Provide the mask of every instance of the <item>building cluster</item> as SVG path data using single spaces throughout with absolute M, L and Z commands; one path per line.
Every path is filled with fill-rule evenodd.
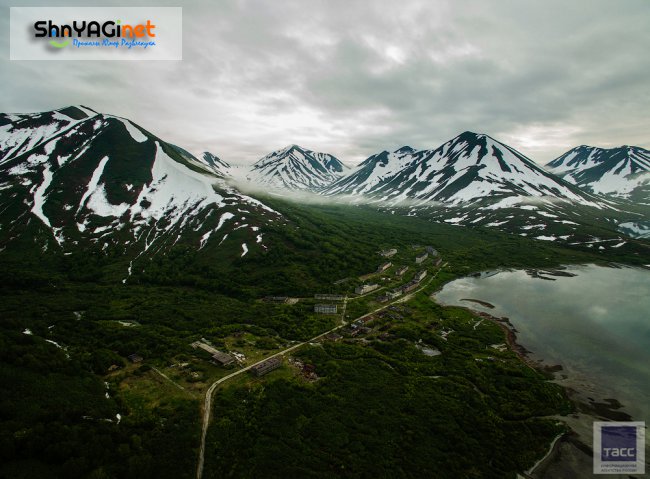
M 419 286 L 419 282 L 415 279 L 414 279 L 402 286 L 402 292 L 405 294 L 410 292 L 417 288 L 418 284 Z
M 383 295 L 378 298 L 378 301 L 383 303 L 391 300 L 395 299 L 403 294 L 402 288 L 398 287 L 387 292 Z
M 405 314 L 408 314 L 412 311 L 408 308 L 402 305 L 396 306 L 398 305 L 393 305 L 388 308 L 378 313 L 377 315 L 379 318 L 388 319 L 394 321 L 398 321 L 403 319 Z
M 432 258 L 436 258 L 435 262 L 435 266 L 439 266 L 441 264 L 442 260 L 440 254 L 436 249 L 431 246 L 426 246 L 426 252 L 432 256 Z
M 415 289 L 424 278 L 427 274 L 427 270 L 422 270 L 415 274 L 412 280 L 401 287 L 403 293 L 405 294 Z
M 393 256 L 397 253 L 397 249 L 393 249 L 384 250 L 379 253 L 382 256 L 387 258 L 391 258 Z
M 262 376 L 278 368 L 282 365 L 282 359 L 280 356 L 276 356 L 269 359 L 253 366 L 250 369 L 253 374 L 258 377 Z
M 301 372 L 303 376 L 306 380 L 313 381 L 318 380 L 319 378 L 316 372 L 316 369 L 314 365 L 310 364 L 303 364 L 301 368 Z
M 350 324 L 346 331 L 350 336 L 355 337 L 361 334 L 367 334 L 371 332 L 373 328 L 367 327 L 368 324 L 376 318 L 372 315 L 370 315 L 356 320 Z
M 439 254 L 437 250 L 431 246 L 426 246 L 425 250 L 428 253 L 433 257 L 439 256 Z
M 411 281 L 401 286 L 389 291 L 383 295 L 378 298 L 378 302 L 386 302 L 394 299 L 415 289 L 419 284 L 427 275 L 427 270 L 421 270 L 416 273 Z
M 314 311 L 315 313 L 326 314 L 337 314 L 337 305 L 335 304 L 316 304 L 314 307 Z
M 362 295 L 373 291 L 379 288 L 379 284 L 364 284 L 355 288 L 355 293 L 359 295 Z
M 366 334 L 371 333 L 372 329 L 366 326 L 363 326 L 351 325 L 349 333 L 351 337 L 355 337 L 361 334 Z

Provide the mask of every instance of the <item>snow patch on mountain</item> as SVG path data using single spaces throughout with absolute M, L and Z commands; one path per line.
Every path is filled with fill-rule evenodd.
M 196 172 L 173 160 L 165 153 L 160 144 L 156 141 L 156 154 L 152 172 L 153 179 L 150 184 L 143 187 L 134 206 L 131 210 L 130 215 L 131 221 L 137 224 L 137 216 L 142 220 L 152 218 L 159 220 L 165 215 L 170 222 L 170 227 L 180 220 L 185 213 L 194 208 L 213 203 L 219 206 L 223 206 L 223 197 L 216 193 L 209 178 Z
M 79 212 L 85 205 L 87 200 L 96 190 L 104 170 L 105 166 L 108 161 L 108 156 L 105 156 L 100 162 L 94 172 L 89 183 L 88 182 L 87 188 L 82 197 L 78 207 L 77 212 Z
M 86 205 L 87 208 L 96 214 L 103 217 L 121 217 L 130 207 L 129 203 L 124 203 L 116 205 L 109 202 L 106 195 L 105 185 L 98 186 L 90 197 Z
M 620 223 L 618 226 L 618 230 L 632 237 L 645 238 L 650 238 L 650 221 L 640 221 L 636 222 L 628 222 Z
M 205 245 L 212 234 L 220 229 L 226 221 L 235 217 L 232 213 L 228 212 L 224 212 L 221 216 L 217 225 L 216 228 L 209 230 L 201 237 L 199 249 L 202 249 Z
M 30 211 L 39 218 L 44 224 L 50 228 L 52 227 L 49 219 L 45 215 L 43 211 L 43 207 L 46 197 L 46 192 L 52 180 L 53 176 L 51 169 L 48 164 L 43 171 L 43 180 L 34 193 L 33 205 Z
M 133 139 L 137 142 L 144 142 L 148 140 L 147 136 L 142 133 L 139 128 L 135 126 L 128 120 L 123 118 L 117 117 L 112 117 L 122 122 L 126 128 L 126 129 Z

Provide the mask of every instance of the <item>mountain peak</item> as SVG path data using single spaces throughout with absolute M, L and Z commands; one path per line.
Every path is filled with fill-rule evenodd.
M 416 151 L 415 149 L 407 145 L 405 145 L 395 150 L 394 153 L 402 153 L 400 154 L 408 153 L 412 153 Z
M 62 114 L 71 118 L 75 120 L 80 120 L 94 116 L 98 115 L 100 113 L 96 111 L 83 105 L 72 105 L 68 106 L 54 111 L 61 114 Z
M 648 201 L 647 187 L 650 183 L 650 151 L 636 146 L 625 145 L 608 149 L 585 145 L 581 145 L 568 151 L 559 157 L 550 162 L 546 166 L 549 171 L 586 190 L 598 194 L 605 194 L 644 201 Z
M 483 133 L 479 133 L 467 130 L 460 134 L 455 138 L 460 139 L 470 138 L 475 139 L 482 139 L 487 137 L 489 136 Z
M 341 177 L 347 168 L 337 158 L 330 154 L 312 151 L 295 144 L 292 144 L 284 148 L 271 153 L 254 163 L 250 172 L 247 177 L 252 183 L 279 188 L 287 188 L 293 190 L 305 190 L 318 191 Z
M 206 151 L 201 156 L 201 160 L 210 167 L 212 171 L 216 173 L 218 176 L 223 177 L 231 176 L 231 165 L 215 155 L 210 152 Z
M 309 151 L 299 146 L 301 145 L 293 144 L 289 144 L 289 145 L 279 150 L 276 150 L 276 152 L 282 152 L 284 153 L 289 152 L 293 150 L 304 151 Z

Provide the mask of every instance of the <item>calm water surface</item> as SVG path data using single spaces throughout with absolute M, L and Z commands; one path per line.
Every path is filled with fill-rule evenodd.
M 565 271 L 577 275 L 573 277 L 544 276 L 553 280 L 535 278 L 525 271 L 505 271 L 479 278 L 464 278 L 448 283 L 434 298 L 443 304 L 463 306 L 486 312 L 498 317 L 507 316 L 516 329 L 518 342 L 530 351 L 533 358 L 542 360 L 547 364 L 562 364 L 569 384 L 597 400 L 614 397 L 624 404 L 624 410 L 638 420 L 650 421 L 650 270 L 635 268 L 611 268 L 592 265 L 568 267 Z M 461 299 L 478 299 L 495 305 L 494 309 Z

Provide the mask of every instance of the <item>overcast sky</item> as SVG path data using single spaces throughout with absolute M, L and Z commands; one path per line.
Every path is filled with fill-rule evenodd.
M 196 153 L 208 150 L 233 163 L 248 163 L 293 142 L 310 149 L 332 153 L 351 165 L 378 151 L 408 145 L 418 148 L 434 148 L 465 130 L 486 133 L 544 164 L 575 145 L 584 144 L 606 147 L 631 144 L 650 148 L 650 0 L 493 1 L 425 0 L 265 0 L 136 2 L 138 6 L 183 6 L 184 44 L 182 62 L 9 62 L 8 7 L 23 2 L 0 0 L 2 41 L 0 112 L 27 112 L 48 110 L 79 103 L 97 110 L 127 117 L 160 137 Z M 67 1 L 61 5 L 106 6 L 117 2 Z M 54 6 L 51 1 L 29 3 Z

